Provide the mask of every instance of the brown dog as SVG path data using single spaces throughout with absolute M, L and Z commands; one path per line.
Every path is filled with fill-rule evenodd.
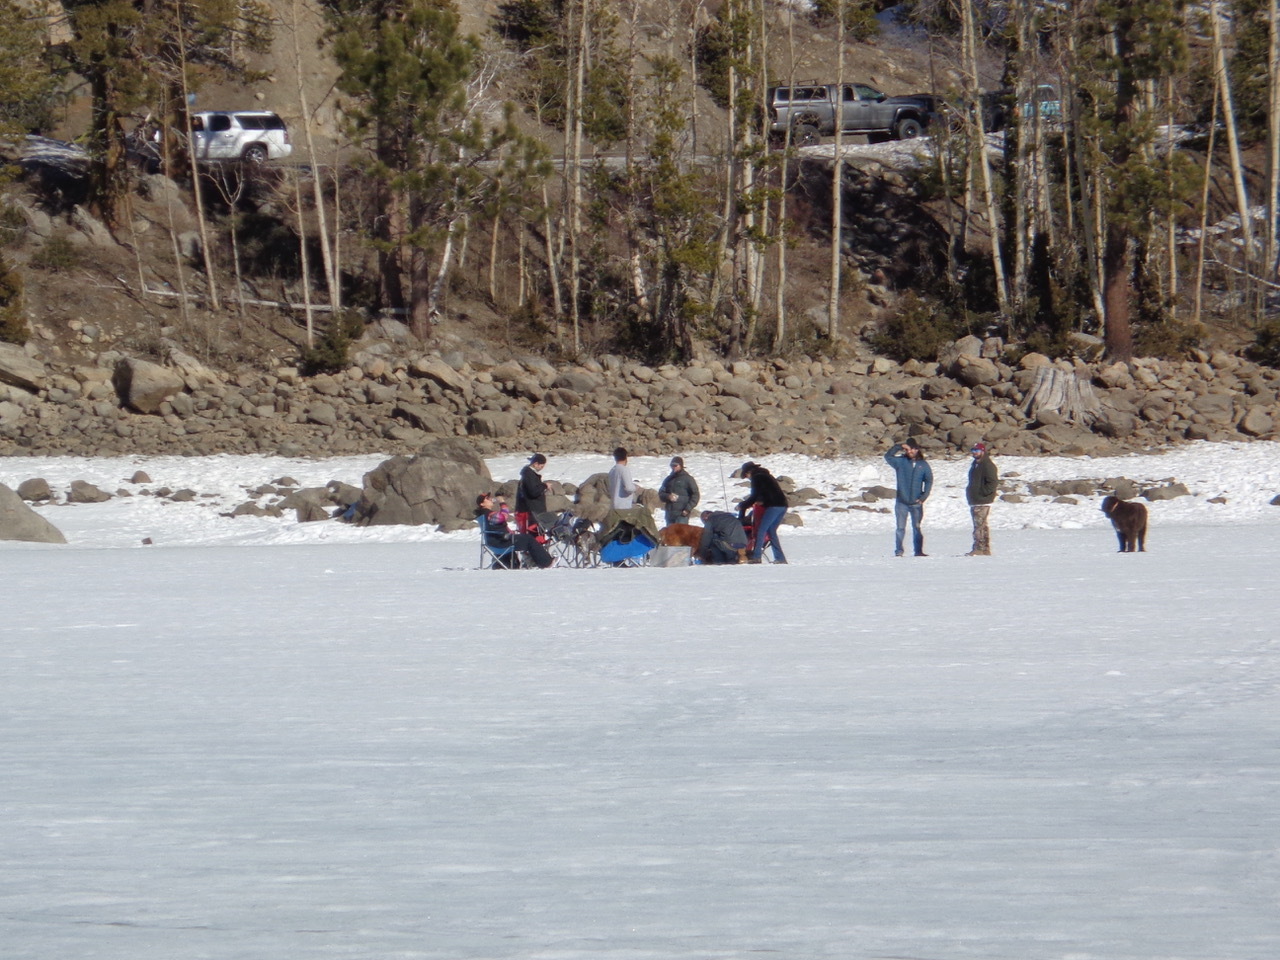
M 703 526 L 688 524 L 671 524 L 659 530 L 659 544 L 665 546 L 689 546 L 693 557 L 699 557 L 699 551 L 703 530 Z M 747 555 L 746 549 L 738 550 L 738 563 L 745 563 Z
M 699 548 L 703 530 L 702 526 L 681 523 L 665 526 L 659 532 L 659 544 L 665 546 L 688 546 L 696 556 Z
M 1145 552 L 1145 538 L 1148 514 L 1147 509 L 1143 504 L 1119 500 L 1114 496 L 1106 496 L 1101 505 L 1101 509 L 1110 519 L 1116 531 L 1119 543 L 1119 552 Z

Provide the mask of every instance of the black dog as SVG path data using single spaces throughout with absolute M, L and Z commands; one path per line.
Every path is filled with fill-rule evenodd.
M 1144 504 L 1123 501 L 1113 496 L 1106 496 L 1101 505 L 1101 509 L 1110 519 L 1116 531 L 1119 543 L 1119 552 L 1145 552 L 1145 539 L 1148 512 Z

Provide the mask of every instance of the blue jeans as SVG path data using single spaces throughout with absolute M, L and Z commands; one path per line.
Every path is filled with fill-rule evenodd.
M 900 501 L 895 501 L 896 534 L 895 539 L 895 557 L 903 554 L 905 532 L 908 518 L 910 518 L 912 527 L 914 552 L 917 556 L 923 554 L 923 534 L 921 530 L 921 525 L 923 514 L 923 503 L 907 504 Z
M 778 506 L 765 508 L 755 535 L 755 540 L 751 554 L 751 559 L 759 559 L 762 555 L 765 539 L 771 540 L 772 554 L 775 562 L 785 562 L 786 558 L 778 540 L 777 530 L 786 512 L 787 507 Z

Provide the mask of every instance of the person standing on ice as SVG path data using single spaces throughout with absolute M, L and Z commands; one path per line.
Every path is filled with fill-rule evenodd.
M 747 562 L 757 564 L 761 561 L 765 540 L 770 541 L 774 563 L 787 564 L 786 559 L 778 538 L 778 528 L 789 506 L 789 502 L 779 483 L 765 467 L 748 460 L 739 470 L 739 475 L 750 480 L 751 486 L 750 494 L 737 504 L 740 518 L 745 518 L 747 511 L 754 505 L 763 506 L 763 512 L 753 532 L 753 542 Z
M 923 506 L 932 489 L 933 477 L 931 466 L 927 463 L 917 441 L 913 438 L 908 438 L 901 443 L 893 445 L 883 458 L 895 470 L 897 491 L 895 502 L 895 557 L 903 557 L 905 532 L 908 518 L 912 525 L 914 555 L 918 557 L 926 556 L 921 525 L 923 517 Z
M 666 525 L 691 523 L 693 512 L 700 499 L 700 492 L 696 481 L 684 469 L 683 458 L 676 456 L 670 462 L 670 474 L 661 484 L 658 491 L 659 498 L 663 503 Z
M 998 490 L 998 470 L 988 453 L 985 443 L 980 441 L 974 443 L 971 449 L 972 461 L 969 470 L 966 497 L 970 507 L 973 529 L 973 546 L 967 556 L 991 556 L 989 522 L 990 509 Z
M 613 509 L 621 511 L 631 509 L 634 505 L 635 496 L 639 489 L 631 477 L 628 465 L 628 451 L 622 447 L 616 447 L 613 453 L 615 463 L 608 475 L 607 486 Z
M 547 484 L 540 475 L 548 460 L 542 453 L 535 453 L 521 471 L 516 491 L 516 510 L 515 515 L 518 531 L 522 533 L 536 532 L 538 526 L 537 519 L 538 515 L 546 512 L 546 495 L 548 488 Z

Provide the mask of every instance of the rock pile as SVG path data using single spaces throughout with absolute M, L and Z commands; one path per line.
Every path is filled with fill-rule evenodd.
M 1057 360 L 1030 353 L 1011 365 L 1000 341 L 969 338 L 952 345 L 938 362 L 895 363 L 884 358 L 699 361 L 686 366 L 651 366 L 610 356 L 558 367 L 531 355 L 495 357 L 491 349 L 448 339 L 432 352 L 414 353 L 391 339 L 365 341 L 343 373 L 305 378 L 292 368 L 219 374 L 197 363 L 169 343 L 162 363 L 103 353 L 94 365 L 63 365 L 28 349 L 0 344 L 0 455 L 74 455 L 261 453 L 314 457 L 387 451 L 412 456 L 431 440 L 467 437 L 484 454 L 536 449 L 552 453 L 609 449 L 621 443 L 640 456 L 703 448 L 759 456 L 784 452 L 868 456 L 911 433 L 927 448 L 963 447 L 982 437 L 1001 455 L 1114 454 L 1195 439 L 1220 440 L 1275 439 L 1280 429 L 1280 372 L 1219 352 L 1180 362 L 1146 359 L 1111 364 Z M 1044 396 L 1067 398 L 1046 405 Z

